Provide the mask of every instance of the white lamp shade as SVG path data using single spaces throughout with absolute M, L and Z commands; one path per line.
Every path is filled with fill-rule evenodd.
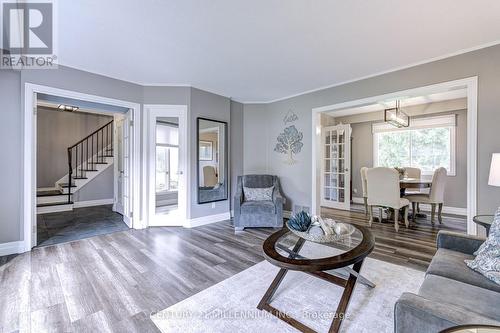
M 500 186 L 500 153 L 495 153 L 493 154 L 492 155 L 492 159 L 491 163 L 489 179 L 488 184 L 494 186 Z

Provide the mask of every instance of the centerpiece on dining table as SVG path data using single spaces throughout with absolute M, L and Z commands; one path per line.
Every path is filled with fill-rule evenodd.
M 355 227 L 346 223 L 337 222 L 332 219 L 327 218 L 323 218 L 319 216 L 310 216 L 307 212 L 301 211 L 290 218 L 286 223 L 289 230 L 300 237 L 313 242 L 321 243 L 325 243 L 342 240 L 352 235 L 355 231 Z
M 405 178 L 406 178 L 407 174 L 406 169 L 402 167 L 394 167 L 395 170 L 398 171 L 399 175 L 399 179 L 401 180 Z

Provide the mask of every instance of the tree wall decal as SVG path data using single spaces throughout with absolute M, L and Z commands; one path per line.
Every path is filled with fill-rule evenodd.
M 294 159 L 294 155 L 298 154 L 301 150 L 303 146 L 302 140 L 303 138 L 303 133 L 298 131 L 294 124 L 290 126 L 285 128 L 283 132 L 278 135 L 276 145 L 274 151 L 282 154 L 286 154 L 287 156 L 285 163 L 292 165 L 298 162 Z

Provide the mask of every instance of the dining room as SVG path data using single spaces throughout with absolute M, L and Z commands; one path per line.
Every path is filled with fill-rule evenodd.
M 376 223 L 391 224 L 396 232 L 401 228 L 411 228 L 418 225 L 427 225 L 435 229 L 451 227 L 463 231 L 467 229 L 467 91 L 458 89 L 424 96 L 400 98 L 321 115 L 320 205 L 323 209 L 335 209 L 362 213 L 369 224 Z
M 468 108 L 466 91 L 457 89 L 422 96 L 402 97 L 333 112 L 321 112 L 321 138 L 317 156 L 318 188 L 317 196 L 322 216 L 346 220 L 355 224 L 370 226 L 377 242 L 374 256 L 396 262 L 410 261 L 424 268 L 435 252 L 435 238 L 440 229 L 465 233 L 468 229 L 467 221 L 468 191 L 467 180 Z

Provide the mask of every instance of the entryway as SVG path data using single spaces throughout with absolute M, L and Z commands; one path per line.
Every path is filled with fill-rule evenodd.
M 24 224 L 25 246 L 27 251 L 36 245 L 45 246 L 127 229 L 134 226 L 132 207 L 139 204 L 133 200 L 133 183 L 137 181 L 139 175 L 133 163 L 139 156 L 139 146 L 134 140 L 136 133 L 131 126 L 140 111 L 139 104 L 124 102 L 42 86 L 26 84 L 25 137 L 25 150 L 24 199 L 25 207 Z

